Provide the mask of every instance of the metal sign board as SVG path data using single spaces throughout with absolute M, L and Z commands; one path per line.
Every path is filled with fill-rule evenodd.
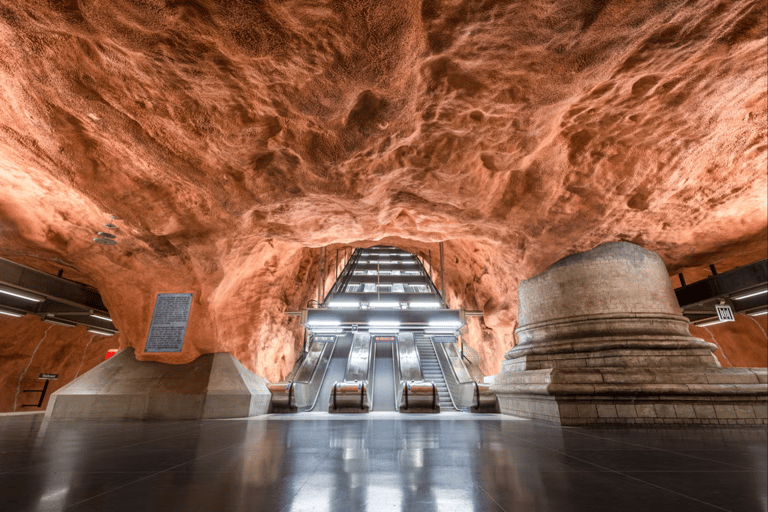
M 314 335 L 313 340 L 316 342 L 333 342 L 336 340 L 336 336 L 320 335 Z
M 191 306 L 193 293 L 182 293 L 176 294 L 162 293 L 157 295 L 152 321 L 145 347 L 145 352 L 180 352 L 182 348 Z
M 59 374 L 44 373 L 40 373 L 38 379 L 41 380 L 57 380 L 59 376 Z
M 717 312 L 718 318 L 721 322 L 731 322 L 735 321 L 732 309 L 729 305 L 716 305 L 715 307 Z
M 456 343 L 458 339 L 454 336 L 433 336 L 433 341 L 437 343 Z
M 374 341 L 377 342 L 395 342 L 396 340 L 396 336 L 374 336 Z

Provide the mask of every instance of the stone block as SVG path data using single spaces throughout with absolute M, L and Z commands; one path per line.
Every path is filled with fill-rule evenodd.
M 636 404 L 635 407 L 638 417 L 643 418 L 656 418 L 657 416 L 656 410 L 652 404 Z
M 675 413 L 678 418 L 695 418 L 697 417 L 692 404 L 674 404 Z
M 570 403 L 559 403 L 558 405 L 559 409 L 559 413 L 561 417 L 566 418 L 579 418 L 578 408 L 576 404 Z
M 617 418 L 618 416 L 616 406 L 612 404 L 601 404 L 596 404 L 597 413 L 600 418 Z
M 739 404 L 735 404 L 733 405 L 737 418 L 744 419 L 746 418 L 753 419 L 755 418 L 754 409 L 753 405 L 749 404 L 745 405 Z
M 737 418 L 736 412 L 733 405 L 723 404 L 714 404 L 715 414 L 719 420 L 728 419 L 733 419 Z
M 578 414 L 579 418 L 598 418 L 597 410 L 594 404 L 577 404 Z
M 654 404 L 655 411 L 658 418 L 676 418 L 677 416 L 674 404 Z
M 637 418 L 637 412 L 634 404 L 616 404 L 616 412 L 618 417 L 625 418 Z

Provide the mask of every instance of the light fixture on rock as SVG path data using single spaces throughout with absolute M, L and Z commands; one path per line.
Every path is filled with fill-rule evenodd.
M 117 245 L 116 235 L 111 232 L 113 229 L 117 229 L 117 225 L 113 224 L 116 219 L 117 221 L 117 217 L 113 215 L 111 218 L 110 222 L 104 224 L 104 226 L 108 228 L 108 232 L 101 231 L 97 232 L 98 237 L 93 239 L 93 241 L 99 244 L 104 245 Z

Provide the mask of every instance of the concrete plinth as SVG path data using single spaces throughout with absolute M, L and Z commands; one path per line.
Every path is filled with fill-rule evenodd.
M 46 418 L 54 420 L 113 419 L 156 419 L 169 420 L 247 417 L 267 413 L 271 396 L 266 385 L 266 380 L 248 371 L 229 353 L 206 354 L 188 364 L 178 365 L 136 360 L 133 348 L 127 348 L 59 390 L 52 395 L 46 413 Z
M 619 242 L 604 244 L 590 251 L 561 260 L 545 272 L 520 284 L 519 291 L 519 344 L 509 351 L 491 390 L 497 394 L 502 413 L 540 419 L 563 425 L 618 424 L 633 425 L 654 424 L 665 425 L 676 424 L 763 425 L 768 423 L 768 371 L 764 368 L 721 368 L 713 353 L 717 346 L 689 335 L 687 319 L 682 316 L 663 262 L 658 255 L 633 244 Z

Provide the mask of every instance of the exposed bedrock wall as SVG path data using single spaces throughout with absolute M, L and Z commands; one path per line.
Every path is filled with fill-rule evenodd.
M 52 393 L 104 361 L 107 350 L 118 347 L 120 343 L 119 335 L 110 337 L 92 334 L 83 327 L 62 327 L 43 322 L 36 316 L 28 315 L 22 318 L 16 318 L 0 315 L 0 412 L 29 411 L 40 411 L 44 410 Z M 23 404 L 37 404 L 40 393 L 21 393 L 26 389 L 42 389 L 44 382 L 38 379 L 39 373 L 50 373 L 59 374 L 59 379 L 50 381 L 42 407 L 22 407 Z
M 722 367 L 768 367 L 768 319 L 768 315 L 756 316 L 750 316 L 742 314 L 735 314 L 735 322 L 727 322 L 706 327 L 690 326 L 691 334 L 717 346 L 716 355 Z

